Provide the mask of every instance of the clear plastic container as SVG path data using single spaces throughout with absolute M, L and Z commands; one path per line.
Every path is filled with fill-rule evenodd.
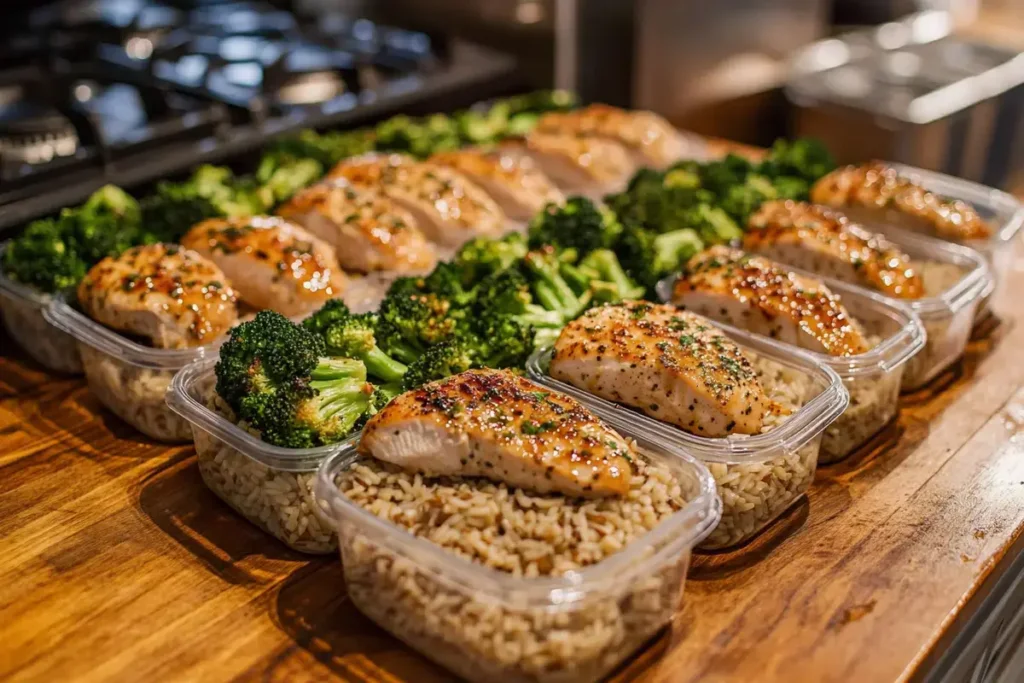
M 829 288 L 841 298 L 843 304 L 852 317 L 860 322 L 868 335 L 880 340 L 870 351 L 851 357 L 839 357 L 808 351 L 818 362 L 833 369 L 842 380 L 850 395 L 849 407 L 824 431 L 818 462 L 823 465 L 840 461 L 866 442 L 892 420 L 898 414 L 900 389 L 906 363 L 925 346 L 926 337 L 923 325 L 917 315 L 905 307 L 882 295 L 840 282 L 829 282 Z M 657 292 L 662 301 L 670 302 L 676 277 L 672 276 L 658 283 Z M 733 329 L 729 325 L 720 323 L 724 329 Z M 795 273 L 808 274 L 798 269 L 792 269 Z
M 601 398 L 549 376 L 547 370 L 553 350 L 549 347 L 536 351 L 526 364 L 532 380 L 574 397 L 617 429 L 642 430 L 699 458 L 708 468 L 715 479 L 722 502 L 722 520 L 699 547 L 703 549 L 723 549 L 747 542 L 782 514 L 805 494 L 814 477 L 824 430 L 848 408 L 849 395 L 836 371 L 819 363 L 808 353 L 744 331 L 720 326 L 756 364 L 765 361 L 776 370 L 776 384 L 784 384 L 801 405 L 789 418 L 769 431 L 755 435 L 731 435 L 720 439 L 695 436 L 671 424 L 656 420 L 633 409 Z
M 52 297 L 8 278 L 0 271 L 0 310 L 5 328 L 12 339 L 36 361 L 49 370 L 67 374 L 80 374 L 83 369 L 77 345 L 74 338 L 51 325 L 44 319 L 44 310 L 49 304 Z M 9 243 L 4 241 L 0 246 L 0 264 Z
M 988 314 L 988 302 L 1002 291 L 1013 258 L 1014 242 L 1024 224 L 1024 205 L 1011 194 L 990 187 L 944 174 L 901 164 L 892 164 L 904 175 L 919 183 L 928 190 L 948 198 L 961 200 L 970 204 L 993 228 L 993 236 L 986 240 L 965 242 L 964 245 L 973 248 L 986 258 L 994 283 L 992 292 L 980 302 L 976 314 L 976 319 Z M 868 223 L 872 227 L 900 239 L 906 231 L 899 228 L 893 228 L 882 223 Z
M 217 358 L 206 358 L 186 366 L 176 374 L 166 397 L 167 406 L 188 424 L 195 445 L 198 466 L 204 483 L 219 497 L 249 521 L 297 551 L 313 554 L 333 553 L 337 547 L 333 529 L 318 515 L 313 496 L 313 487 L 317 469 L 327 456 L 338 451 L 344 444 L 307 449 L 289 449 L 271 445 L 235 424 L 216 406 L 214 369 Z
M 347 595 L 361 612 L 416 650 L 468 680 L 494 682 L 582 682 L 599 680 L 678 614 L 692 548 L 718 522 L 720 505 L 710 473 L 697 460 L 642 432 L 620 427 L 621 434 L 634 438 L 648 458 L 668 466 L 689 503 L 640 537 L 598 563 L 558 577 L 518 577 L 468 560 L 375 515 L 350 500 L 336 485 L 337 477 L 359 459 L 351 446 L 329 457 L 318 471 L 315 498 L 337 532 Z
M 188 443 L 192 436 L 188 422 L 171 410 L 165 403 L 165 394 L 176 372 L 193 361 L 216 352 L 217 344 L 187 349 L 158 349 L 139 344 L 92 320 L 69 304 L 69 294 L 55 296 L 44 312 L 45 319 L 53 326 L 72 336 L 77 342 L 89 388 L 109 410 L 144 434 L 156 440 L 171 443 Z

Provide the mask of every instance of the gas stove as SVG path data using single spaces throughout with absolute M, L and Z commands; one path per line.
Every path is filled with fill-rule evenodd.
M 78 0 L 46 4 L 28 11 L 1 32 L 0 55 L 0 230 L 79 201 L 105 182 L 134 187 L 209 161 L 219 161 L 259 147 L 268 138 L 306 127 L 344 127 L 371 122 L 403 109 L 446 108 L 504 92 L 515 65 L 510 58 L 476 45 L 376 23 L 369 18 L 332 10 L 282 9 L 280 5 L 248 0 L 229 2 L 161 2 L 157 0 Z

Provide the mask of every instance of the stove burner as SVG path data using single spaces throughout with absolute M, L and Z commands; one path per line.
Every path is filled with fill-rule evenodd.
M 45 163 L 55 158 L 74 155 L 78 147 L 78 138 L 70 121 L 55 109 L 22 99 L 22 93 L 19 88 L 7 88 L 0 91 L 0 158 L 32 164 Z

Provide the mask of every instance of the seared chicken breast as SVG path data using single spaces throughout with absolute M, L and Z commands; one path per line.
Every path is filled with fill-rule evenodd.
M 478 476 L 543 493 L 552 492 L 588 498 L 626 494 L 630 486 L 632 446 L 572 398 L 550 391 L 509 371 L 472 370 L 398 396 L 366 423 L 358 451 L 408 470 L 432 476 L 445 475 Z
M 691 433 L 706 437 L 723 437 L 733 433 L 754 434 L 761 432 L 766 417 L 774 403 L 767 397 L 749 360 L 733 342 L 705 318 L 665 305 L 635 301 L 592 309 L 565 327 L 556 342 L 549 370 L 551 376 L 606 399 L 637 408 L 655 418 L 678 426 Z
M 301 191 L 276 211 L 279 215 L 297 222 L 334 248 L 338 262 L 345 269 L 364 273 L 383 270 L 403 273 L 426 272 L 432 269 L 436 261 L 434 248 L 419 228 L 414 217 L 380 189 L 372 187 L 359 187 L 340 178 L 312 186 Z
M 678 307 L 813 351 L 836 356 L 856 355 L 867 351 L 869 346 L 859 323 L 850 316 L 840 301 L 821 281 L 789 272 L 783 267 L 763 257 L 749 255 L 739 250 L 719 245 L 697 254 L 688 262 L 684 274 L 678 278 L 673 288 L 672 301 Z
M 325 242 L 296 224 L 279 217 L 254 216 L 223 219 L 209 219 L 194 226 L 182 239 L 182 244 L 216 263 L 234 284 L 242 300 L 253 308 L 274 310 L 286 316 L 297 316 L 315 310 L 328 300 L 340 296 L 346 287 L 347 279 L 337 262 L 332 248 Z
M 476 148 L 467 148 L 462 150 L 436 153 L 429 158 L 430 162 L 452 168 L 468 177 L 486 191 L 497 203 L 510 219 L 527 221 L 549 203 L 562 203 L 565 198 L 559 189 L 537 168 L 535 163 L 527 157 L 497 150 L 484 150 Z
M 116 257 L 107 257 L 92 267 L 77 287 L 77 296 L 83 311 L 92 319 L 115 330 L 144 338 L 154 347 L 173 349 L 199 346 L 213 342 L 238 321 L 236 296 L 219 267 L 195 252 L 173 244 L 156 244 L 132 248 Z
M 883 223 L 914 230 L 958 242 L 986 239 L 992 235 L 992 227 L 965 201 L 948 199 L 927 190 L 913 180 L 901 175 L 897 169 L 882 162 L 875 161 L 864 165 L 840 168 L 820 179 L 811 189 L 811 199 L 816 203 L 839 208 L 853 220 L 868 223 Z
M 502 152 L 530 157 L 545 175 L 566 192 L 613 191 L 626 182 L 637 167 L 622 145 L 604 138 L 583 136 L 564 133 L 549 133 L 534 130 L 521 139 L 511 139 L 501 143 Z
M 764 204 L 750 219 L 743 245 L 746 250 L 763 254 L 777 261 L 822 275 L 864 286 L 897 298 L 916 299 L 925 295 L 921 276 L 911 264 L 910 258 L 882 236 L 869 231 L 838 213 L 823 206 L 791 201 L 771 201 Z
M 413 215 L 418 225 L 430 240 L 447 247 L 456 247 L 473 238 L 483 236 L 500 236 L 505 230 L 505 215 L 498 206 L 483 190 L 456 171 L 440 165 L 416 161 L 407 156 L 370 154 L 342 161 L 328 174 L 330 179 L 341 178 L 356 186 L 377 187 Z
M 536 127 L 538 131 L 555 134 L 568 134 L 605 138 L 623 145 L 631 155 L 635 164 L 641 166 L 664 168 L 680 159 L 684 152 L 683 144 L 676 130 L 663 117 L 648 111 L 628 111 L 603 104 L 594 104 L 584 108 L 565 112 L 549 112 L 540 118 Z

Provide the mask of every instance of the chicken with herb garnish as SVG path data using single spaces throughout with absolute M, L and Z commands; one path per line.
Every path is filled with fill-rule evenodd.
M 456 247 L 473 238 L 480 236 L 500 236 L 505 230 L 506 217 L 499 207 L 484 191 L 461 174 L 444 166 L 420 161 L 398 154 L 385 155 L 371 154 L 342 161 L 329 172 L 329 179 L 345 179 L 353 185 L 378 188 L 414 216 L 418 225 L 430 240 L 443 246 Z
M 603 104 L 594 104 L 587 107 L 565 112 L 551 112 L 541 116 L 535 130 L 545 133 L 567 134 L 601 138 L 620 144 L 628 151 L 637 166 L 664 168 L 681 158 L 683 154 L 683 144 L 676 130 L 662 117 L 652 112 L 635 110 L 629 111 Z
M 427 272 L 434 266 L 436 259 L 434 247 L 427 239 L 412 214 L 392 199 L 380 188 L 355 185 L 341 178 L 312 186 L 300 192 L 276 211 L 279 215 L 296 221 L 334 248 L 339 262 L 346 269 L 363 273 L 383 270 L 401 273 Z
M 737 345 L 707 319 L 671 306 L 633 301 L 591 309 L 564 328 L 554 347 L 549 370 L 551 376 L 600 397 L 636 408 L 655 418 L 678 426 L 691 433 L 707 437 L 761 433 L 768 412 L 778 409 L 765 393 L 752 364 Z
M 835 211 L 824 206 L 792 201 L 771 201 L 765 203 L 750 219 L 743 245 L 745 249 L 817 274 L 864 286 L 897 298 L 916 299 L 925 295 L 921 274 L 911 263 L 910 258 L 882 236 L 867 230 Z
M 888 164 L 878 161 L 858 166 L 847 166 L 833 171 L 816 182 L 811 190 L 811 201 L 840 209 L 853 220 L 894 225 L 958 242 L 986 239 L 992 235 L 992 228 L 969 204 L 960 200 L 948 199 L 929 191 Z
M 340 267 L 330 246 L 298 225 L 278 217 L 254 216 L 223 219 L 209 219 L 194 226 L 182 240 L 182 244 L 216 263 L 236 287 L 241 299 L 253 308 L 274 310 L 288 316 L 302 315 L 316 309 L 326 301 L 341 295 L 348 281 Z
M 154 347 L 171 349 L 194 347 L 211 343 L 235 324 L 238 319 L 236 295 L 219 267 L 194 251 L 172 244 L 154 244 L 129 249 L 118 256 L 105 258 L 90 269 L 77 288 L 78 301 L 85 313 L 94 320 L 115 330 L 143 338 Z
M 361 453 L 428 476 L 478 476 L 543 493 L 552 492 L 588 498 L 624 495 L 630 489 L 632 449 L 629 443 L 573 399 L 550 391 L 509 371 L 471 370 L 398 396 L 366 423 L 359 449 Z
M 810 350 L 835 356 L 857 355 L 868 350 L 869 346 L 859 322 L 852 318 L 838 298 L 819 280 L 794 273 L 764 257 L 754 256 L 719 244 L 692 257 L 673 286 L 672 303 L 681 308 Z

